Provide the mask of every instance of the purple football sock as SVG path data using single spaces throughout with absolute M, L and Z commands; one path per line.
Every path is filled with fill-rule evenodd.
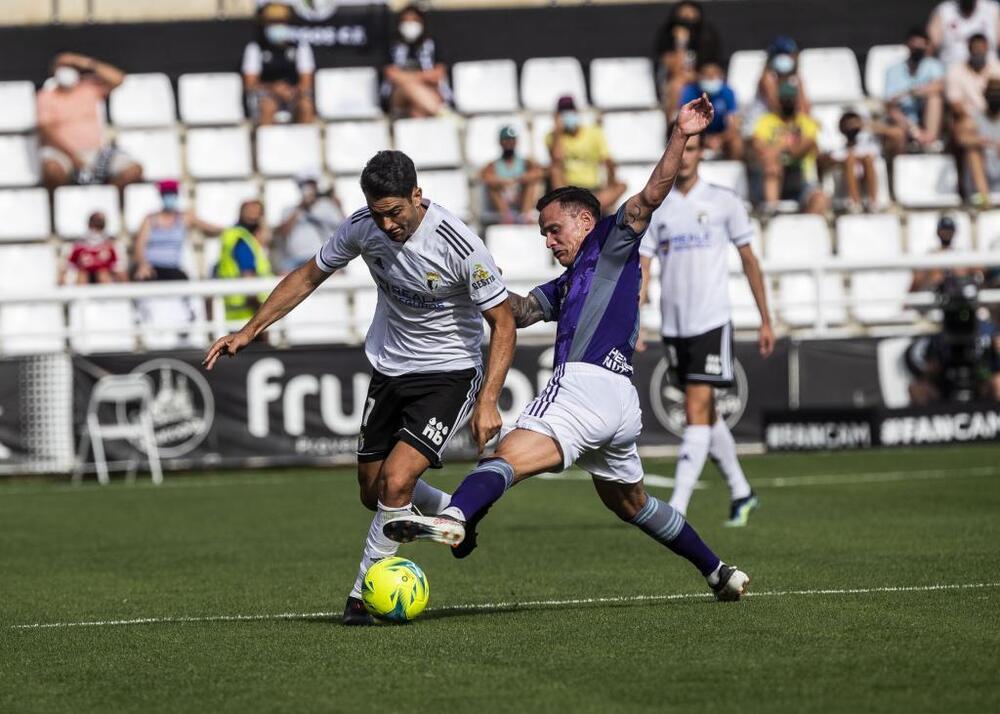
M 718 567 L 720 560 L 707 546 L 676 509 L 652 496 L 648 496 L 645 504 L 630 522 L 635 525 L 676 554 L 688 559 L 706 578 Z
M 687 559 L 698 568 L 702 575 L 707 577 L 716 570 L 721 561 L 709 548 L 691 526 L 686 522 L 677 537 L 666 546 L 675 553 Z
M 480 461 L 476 468 L 462 482 L 453 494 L 448 509 L 455 508 L 461 511 L 464 520 L 468 520 L 497 501 L 513 483 L 514 473 L 510 464 L 501 458 L 488 458 Z

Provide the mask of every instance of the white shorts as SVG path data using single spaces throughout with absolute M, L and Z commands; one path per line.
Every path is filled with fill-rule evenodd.
M 571 362 L 557 367 L 544 391 L 523 410 L 516 423 L 516 427 L 545 434 L 556 440 L 562 450 L 564 470 L 574 464 L 603 480 L 637 484 L 644 476 L 636 444 L 642 428 L 641 410 L 636 389 L 627 377 L 589 363 Z

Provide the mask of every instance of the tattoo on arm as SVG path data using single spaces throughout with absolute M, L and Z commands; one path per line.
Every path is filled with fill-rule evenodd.
M 515 324 L 519 328 L 527 327 L 544 319 L 544 313 L 538 300 L 535 296 L 530 294 L 525 297 L 521 296 L 509 291 L 508 294 L 515 320 Z

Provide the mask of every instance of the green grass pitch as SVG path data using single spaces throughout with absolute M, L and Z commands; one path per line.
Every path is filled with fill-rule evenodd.
M 255 471 L 168 477 L 161 489 L 140 483 L 77 487 L 36 480 L 0 481 L 0 712 L 395 711 L 720 712 L 1000 711 L 1000 446 L 825 455 L 760 456 L 743 460 L 763 504 L 745 531 L 722 528 L 728 495 L 713 467 L 707 467 L 689 519 L 720 555 L 751 573 L 755 595 L 737 604 L 714 603 L 694 569 L 604 510 L 585 480 L 533 480 L 511 491 L 481 529 L 480 550 L 461 563 L 439 546 L 412 543 L 400 552 L 423 565 L 431 585 L 430 610 L 413 624 L 348 630 L 328 614 L 342 609 L 371 515 L 358 504 L 352 470 Z M 432 482 L 452 489 L 463 471 L 458 465 L 431 475 Z M 18 628 L 23 625 L 144 619 L 147 623 Z M 650 460 L 650 474 L 672 475 L 671 461 Z M 456 606 L 517 602 L 525 605 L 461 610 Z M 650 491 L 666 499 L 669 489 L 651 485 Z M 261 616 L 255 619 L 209 619 L 219 616 Z

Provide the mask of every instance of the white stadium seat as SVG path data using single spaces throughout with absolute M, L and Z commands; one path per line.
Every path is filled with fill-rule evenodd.
M 844 148 L 847 140 L 839 130 L 839 121 L 846 108 L 841 105 L 835 104 L 833 105 L 819 105 L 812 108 L 811 116 L 819 125 L 819 134 L 817 140 L 817 144 L 821 153 L 829 153 Z
M 474 114 L 494 112 L 513 112 L 519 110 L 516 64 L 512 59 L 463 62 L 456 62 L 452 68 L 452 80 L 456 107 L 462 114 Z
M 666 121 L 664 112 L 657 110 L 629 112 L 608 112 L 603 115 L 603 128 L 611 156 L 617 163 L 658 161 L 664 150 L 666 142 Z
M 780 293 L 777 312 L 782 321 L 792 327 L 799 328 L 815 326 L 818 319 L 816 283 L 814 276 L 805 274 L 788 274 L 780 276 L 778 281 Z M 842 274 L 828 273 L 822 277 L 823 292 L 821 302 L 823 306 L 823 320 L 826 325 L 841 325 L 847 322 L 847 311 L 844 303 L 834 304 L 845 299 L 844 280 Z
M 417 169 L 453 167 L 462 165 L 458 129 L 454 120 L 448 117 L 401 119 L 394 123 L 395 144 L 397 149 L 407 154 L 413 161 Z
M 842 258 L 858 259 L 869 258 L 876 259 L 902 256 L 902 243 L 899 219 L 895 215 L 883 214 L 881 215 L 867 215 L 841 216 L 836 220 L 837 243 L 837 255 Z
M 325 157 L 328 168 L 334 173 L 359 173 L 366 163 L 377 151 L 392 148 L 388 125 L 383 119 L 374 121 L 342 122 L 330 123 L 326 127 Z
M 199 277 L 206 279 L 210 279 L 214 277 L 214 272 L 221 253 L 221 242 L 219 238 L 215 237 L 205 238 L 202 244 L 201 259 L 201 269 L 198 273 Z
M 850 293 L 853 316 L 864 324 L 873 324 L 907 322 L 913 319 L 912 311 L 905 310 L 902 303 L 906 296 L 912 278 L 910 270 L 857 271 L 850 275 Z M 839 257 L 876 261 L 902 256 L 901 232 L 898 218 L 891 215 L 859 215 L 855 216 L 840 216 L 836 224 Z
M 301 192 L 293 179 L 273 179 L 265 182 L 263 196 L 266 220 L 269 225 L 273 227 L 280 223 L 286 209 L 298 205 L 301 199 Z
M 74 351 L 81 353 L 106 352 L 132 352 L 135 348 L 135 341 L 133 333 L 135 325 L 135 313 L 132 301 L 125 299 L 73 301 L 69 309 L 70 343 Z
M 250 137 L 248 129 L 242 126 L 221 128 L 201 128 L 188 130 L 186 140 L 186 162 L 188 171 L 192 178 L 202 179 L 244 178 L 252 173 L 250 146 Z
M 976 247 L 981 251 L 989 251 L 1000 252 L 1000 209 L 995 209 L 982 212 L 978 215 L 976 225 Z
M 657 101 L 653 68 L 651 59 L 643 57 L 630 58 L 604 58 L 594 59 L 590 65 L 590 92 L 594 105 L 603 110 L 649 108 L 657 105 Z
M 56 251 L 52 245 L 39 243 L 24 245 L 0 245 L 0 293 L 7 291 L 22 291 L 32 289 L 44 289 L 56 286 L 58 274 L 58 260 Z
M 798 62 L 798 70 L 810 101 L 817 104 L 822 103 L 859 101 L 864 99 L 857 59 L 852 50 L 844 47 L 811 48 L 800 51 Z
M 139 299 L 136 305 L 141 327 L 140 332 L 144 346 L 148 349 L 162 350 L 201 346 L 208 342 L 203 330 L 193 330 L 192 325 L 197 320 L 205 320 L 204 300 L 200 298 L 168 297 Z M 194 265 L 189 244 L 185 244 L 186 254 L 182 260 L 182 267 L 192 280 L 199 274 Z
M 104 213 L 106 220 L 106 232 L 111 235 L 117 234 L 121 228 L 119 196 L 116 188 L 109 185 L 96 185 L 92 186 L 63 186 L 56 189 L 54 196 L 54 221 L 56 234 L 63 238 L 75 238 L 85 235 L 88 229 L 87 223 L 90 215 L 98 210 Z
M 244 120 L 242 77 L 237 73 L 198 73 L 181 75 L 178 82 L 179 107 L 181 119 L 185 125 L 193 126 L 238 124 Z
M 519 134 L 517 152 L 523 156 L 530 156 L 532 144 L 531 135 L 525 122 L 520 115 L 487 115 L 471 117 L 466 123 L 464 144 L 466 164 L 477 171 L 489 163 L 500 157 L 499 132 L 503 126 L 510 125 L 516 128 Z
M 865 67 L 865 85 L 869 96 L 876 99 L 885 99 L 885 91 L 886 73 L 890 67 L 907 59 L 909 51 L 906 45 L 879 45 L 871 47 L 868 51 Z
M 143 167 L 143 179 L 153 181 L 168 179 L 177 179 L 182 175 L 180 142 L 177 130 L 172 128 L 164 129 L 132 130 L 117 132 L 116 144 L 132 157 Z
M 504 279 L 516 280 L 520 279 L 535 280 L 541 276 L 554 277 L 562 271 L 554 261 L 550 250 L 545 247 L 545 238 L 541 236 L 537 226 L 523 225 L 491 225 L 485 231 L 485 242 L 498 267 L 502 271 Z
M 33 83 L 29 81 L 12 81 L 8 82 L 0 82 L 0 132 L 22 132 L 32 130 L 36 125 L 36 111 L 35 88 Z
M 573 57 L 556 57 L 554 58 L 532 58 L 525 61 L 522 67 L 520 88 L 523 106 L 529 110 L 539 112 L 554 112 L 558 98 L 565 95 L 574 96 L 578 110 L 588 106 L 583 70 L 578 60 Z
M 156 127 L 173 125 L 176 120 L 176 111 L 173 91 L 168 76 L 159 72 L 149 74 L 127 74 L 122 84 L 112 91 L 109 100 L 110 118 L 117 127 Z
M 338 177 L 334 181 L 334 190 L 346 214 L 350 215 L 357 210 L 366 207 L 366 200 L 360 186 L 359 177 L 355 175 L 351 176 Z M 420 178 L 420 174 L 418 174 L 418 181 Z
M 21 135 L 0 136 L 0 186 L 27 186 L 39 184 L 40 179 L 40 164 L 37 139 L 33 136 Z
M 326 68 L 317 70 L 315 78 L 316 86 L 316 106 L 318 114 L 325 119 L 375 118 L 382 114 L 379 104 L 377 71 L 369 66 L 358 68 Z
M 651 175 L 655 166 L 654 162 L 649 164 L 621 165 L 616 167 L 616 179 L 626 184 L 626 190 L 618 200 L 615 210 L 629 198 L 642 190 Z
M 960 197 L 958 193 L 958 175 L 953 157 L 945 155 L 901 155 L 894 158 L 893 179 L 893 192 L 897 201 L 904 206 L 910 208 L 925 208 L 955 206 L 960 205 Z
M 741 50 L 733 53 L 730 58 L 727 75 L 727 82 L 736 95 L 738 103 L 741 108 L 748 107 L 753 101 L 756 95 L 758 84 L 767 62 L 767 53 L 762 50 Z
M 220 226 L 233 226 L 238 219 L 240 204 L 246 200 L 259 198 L 259 191 L 257 185 L 251 181 L 229 181 L 227 182 L 205 182 L 197 184 L 195 188 L 195 211 L 200 218 L 210 223 Z
M 739 161 L 701 161 L 698 169 L 700 179 L 732 190 L 745 200 L 748 196 L 748 182 L 745 164 Z
M 418 183 L 422 190 L 424 196 L 446 208 L 464 221 L 469 221 L 472 216 L 470 193 L 466 176 L 463 169 L 454 170 L 426 170 L 418 173 Z
M 832 243 L 826 221 L 819 215 L 778 215 L 769 222 L 765 237 L 765 250 L 768 261 L 778 263 L 798 263 L 807 262 L 832 255 Z
M 744 276 L 731 276 L 728 280 L 728 286 L 733 326 L 737 329 L 754 329 L 759 328 L 761 323 L 760 314 L 748 282 Z M 770 291 L 766 289 L 771 305 Z
M 151 213 L 160 210 L 163 202 L 156 184 L 146 183 L 127 185 L 124 190 L 124 205 L 123 209 L 125 230 L 130 234 L 135 234 L 139 229 L 143 220 Z M 182 186 L 179 195 L 180 210 L 186 210 L 190 204 L 187 193 Z
M 48 192 L 42 188 L 30 188 L 26 189 L 0 190 L 0 216 L 5 216 L 0 225 L 0 241 L 42 240 L 50 236 L 51 230 Z
M 257 131 L 257 168 L 265 176 L 291 176 L 300 172 L 319 172 L 322 168 L 322 151 L 319 126 L 315 125 L 302 124 L 261 126 Z
M 61 352 L 64 347 L 64 322 L 62 305 L 57 303 L 42 303 L 36 304 L 13 303 L 0 306 L 0 352 L 5 355 L 31 355 L 56 352 Z
M 941 247 L 937 235 L 937 225 L 942 212 L 912 212 L 907 215 L 906 240 L 908 255 L 922 255 L 936 251 Z M 973 251 L 972 226 L 968 213 L 962 212 L 947 213 L 957 223 L 952 245 L 952 249 L 960 251 Z
M 316 344 L 346 341 L 350 335 L 348 293 L 339 291 L 333 292 L 324 290 L 315 292 L 301 303 L 282 320 L 281 325 L 284 329 L 285 337 L 289 345 Z

